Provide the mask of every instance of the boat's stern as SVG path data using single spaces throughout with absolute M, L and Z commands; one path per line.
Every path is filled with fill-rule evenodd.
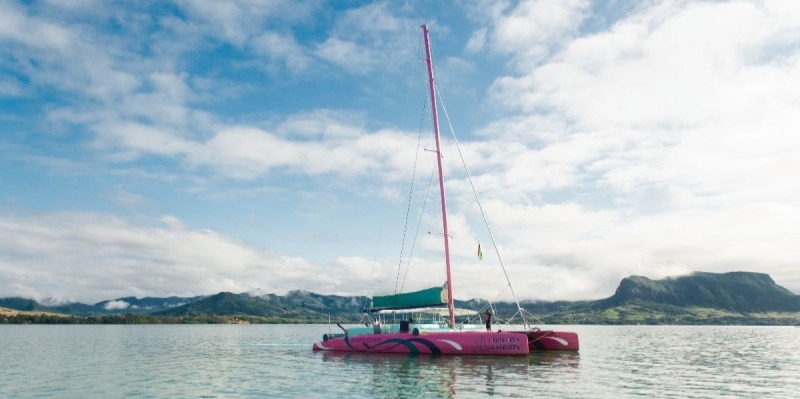
M 525 333 L 528 338 L 529 346 L 530 351 L 544 350 L 549 351 L 579 351 L 579 339 L 577 333 L 563 331 L 541 330 L 535 329 Z

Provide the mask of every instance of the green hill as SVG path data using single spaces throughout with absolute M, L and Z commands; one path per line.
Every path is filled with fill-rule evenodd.
M 744 324 L 767 325 L 790 325 L 800 323 L 800 297 L 778 285 L 767 274 L 746 272 L 716 273 L 697 272 L 691 275 L 657 280 L 634 276 L 623 279 L 613 296 L 603 300 L 555 304 L 551 303 L 537 304 L 543 319 L 551 323 L 606 324 Z
M 230 316 L 255 322 L 327 322 L 330 316 L 334 321 L 344 321 L 357 319 L 360 314 L 364 297 L 351 297 L 327 296 L 301 291 L 293 291 L 285 296 L 279 296 L 272 294 L 261 296 L 251 296 L 247 294 L 220 293 L 186 305 L 154 313 L 156 315 L 187 317 L 210 316 Z
M 800 311 L 800 297 L 780 286 L 767 274 L 744 272 L 735 272 L 720 274 L 698 272 L 691 275 L 654 281 L 642 276 L 634 276 L 623 279 L 613 296 L 606 301 L 610 305 L 619 305 L 635 301 L 648 302 L 686 307 L 692 306 L 705 307 L 740 312 L 768 312 L 772 311 L 793 312 Z
M 120 298 L 99 302 L 92 305 L 75 302 L 63 303 L 51 305 L 42 304 L 35 300 L 17 297 L 0 298 L 0 306 L 21 311 L 38 311 L 77 316 L 89 316 L 129 314 L 147 314 L 197 301 L 204 297 L 181 298 L 177 297 L 157 298 L 150 297 L 139 299 L 135 297 Z M 109 305 L 118 305 L 116 307 Z

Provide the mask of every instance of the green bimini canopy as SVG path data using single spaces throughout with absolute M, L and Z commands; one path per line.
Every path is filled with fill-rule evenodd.
M 371 311 L 375 311 L 391 309 L 402 309 L 428 307 L 434 307 L 448 304 L 447 292 L 444 287 L 435 287 L 419 291 L 385 296 L 374 296 L 372 302 L 372 307 Z

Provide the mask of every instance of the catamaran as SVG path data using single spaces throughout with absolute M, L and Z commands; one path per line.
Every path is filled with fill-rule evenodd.
M 441 322 L 416 322 L 410 317 L 396 324 L 381 323 L 379 315 L 371 325 L 347 329 L 343 328 L 343 333 L 323 335 L 323 340 L 313 344 L 313 350 L 379 353 L 411 353 L 465 355 L 523 356 L 537 350 L 555 350 L 576 351 L 580 348 L 577 333 L 546 330 L 531 327 L 524 318 L 525 313 L 515 296 L 519 315 L 523 318 L 522 329 L 506 331 L 490 331 L 479 325 L 456 324 L 456 316 L 474 316 L 476 312 L 454 308 L 454 303 L 445 189 L 440 142 L 436 93 L 428 29 L 427 25 L 422 25 L 425 51 L 437 161 L 446 273 L 446 283 L 441 287 L 435 287 L 415 292 L 373 297 L 371 306 L 366 312 L 382 315 L 426 315 L 448 317 Z

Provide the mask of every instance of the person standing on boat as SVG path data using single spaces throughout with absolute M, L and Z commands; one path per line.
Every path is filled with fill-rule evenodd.
M 492 314 L 491 312 L 487 310 L 485 314 L 486 316 L 486 329 L 487 331 L 491 331 L 491 322 Z

